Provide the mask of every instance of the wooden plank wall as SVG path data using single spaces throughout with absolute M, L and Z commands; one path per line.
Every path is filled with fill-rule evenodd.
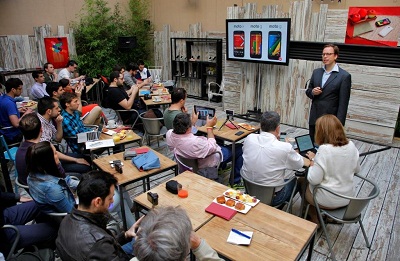
M 76 55 L 75 40 L 73 35 L 73 31 L 71 28 L 68 34 L 64 34 L 64 26 L 58 26 L 58 30 L 57 34 L 52 34 L 50 24 L 38 27 L 33 27 L 34 32 L 34 36 L 26 35 L 14 35 L 0 36 L 0 67 L 12 70 L 41 67 L 42 68 L 47 61 L 44 44 L 44 37 L 61 36 L 66 36 L 68 39 L 69 52 L 70 56 Z M 11 77 L 16 78 L 20 78 L 24 84 L 22 96 L 28 96 L 30 89 L 34 82 L 34 81 L 30 73 L 26 74 L 22 73 L 17 75 L 6 76 L 6 80 Z
M 283 123 L 294 126 L 308 128 L 308 118 L 310 106 L 310 100 L 304 95 L 304 87 L 306 82 L 311 76 L 313 70 L 322 66 L 321 62 L 294 59 L 290 59 L 289 66 L 283 66 L 227 61 L 223 58 L 223 77 L 225 84 L 224 108 L 240 113 L 245 113 L 257 106 L 263 111 L 272 110 L 279 112 Z M 399 89 L 400 83 L 400 70 L 393 68 L 386 68 L 374 66 L 365 66 L 349 64 L 342 64 L 338 58 L 339 65 L 352 74 L 352 89 L 346 124 L 345 128 L 349 136 L 360 139 L 389 145 L 393 141 L 394 129 L 399 111 L 400 95 Z M 227 7 L 227 19 L 264 18 L 281 18 L 288 17 L 292 18 L 291 29 L 291 40 L 300 41 L 332 42 L 343 43 L 346 29 L 347 10 L 329 10 L 327 4 L 321 4 L 319 12 L 313 14 L 311 0 L 293 2 L 288 13 L 284 13 L 280 5 L 262 6 L 262 13 L 258 13 L 256 4 L 248 3 L 241 7 Z M 189 93 L 198 94 L 200 86 L 188 80 L 180 86 L 187 88 Z M 201 36 L 199 30 L 194 33 L 191 25 L 189 32 L 168 32 L 173 38 L 173 35 Z M 225 33 L 220 33 L 219 37 L 223 38 L 225 47 Z M 261 88 L 259 95 L 257 91 L 257 87 L 259 80 Z M 211 33 L 205 33 L 205 37 L 211 37 Z M 164 44 L 161 48 L 167 48 Z M 197 24 L 196 28 L 201 29 Z

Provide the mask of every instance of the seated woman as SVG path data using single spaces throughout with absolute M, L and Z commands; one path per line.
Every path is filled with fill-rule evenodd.
M 313 197 L 313 190 L 315 186 L 320 185 L 330 189 L 337 193 L 347 196 L 354 196 L 353 183 L 354 173 L 360 172 L 360 166 L 358 161 L 359 157 L 359 153 L 353 142 L 348 140 L 341 122 L 333 115 L 323 115 L 316 122 L 315 142 L 320 146 L 316 155 L 312 152 L 308 152 L 307 155 L 311 160 L 311 164 L 309 169 L 307 178 L 310 183 L 306 191 L 306 201 L 311 204 L 309 213 L 312 222 L 319 224 L 318 218 L 316 213 L 315 204 Z M 335 196 L 328 192 L 323 190 L 319 190 L 316 196 L 319 206 L 323 209 L 334 209 L 345 206 L 350 202 L 348 200 Z
M 89 125 L 94 125 L 92 124 L 99 125 L 101 122 L 101 117 L 103 117 L 106 121 L 106 118 L 103 112 L 102 113 L 102 108 L 97 104 L 90 104 L 83 106 L 83 103 L 82 106 L 81 116 L 83 116 L 90 112 L 87 116 L 83 118 L 83 120 L 84 124 Z M 80 82 L 73 86 L 71 86 L 70 81 L 67 79 L 61 79 L 59 82 L 63 88 L 64 92 L 69 92 L 71 93 L 75 92 L 75 89 L 77 85 L 79 85 L 84 84 Z
M 72 180 L 69 176 L 65 176 L 64 171 L 60 163 L 55 147 L 47 141 L 42 141 L 31 146 L 28 150 L 26 160 L 29 173 L 28 180 L 28 184 L 31 195 L 42 211 L 47 213 L 58 212 L 62 213 L 63 212 L 70 213 L 76 203 L 73 191 L 75 191 L 79 182 L 76 180 Z M 133 225 L 135 220 L 130 210 L 133 205 L 128 193 L 124 193 L 124 202 L 126 220 L 129 227 Z M 116 188 L 114 196 L 114 204 L 108 209 L 112 212 L 117 212 L 121 219 L 122 215 L 120 209 L 120 199 L 118 190 Z
M 43 141 L 33 145 L 28 149 L 26 161 L 29 174 L 28 179 L 28 184 L 31 196 L 42 210 L 47 213 L 58 212 L 70 212 L 76 203 L 74 195 L 71 189 L 75 190 L 78 184 L 78 181 L 72 179 L 64 174 L 55 147 L 47 141 Z

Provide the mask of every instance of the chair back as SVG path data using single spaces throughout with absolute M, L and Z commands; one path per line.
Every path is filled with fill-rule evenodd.
M 4 226 L 0 228 L 3 229 L 9 229 L 14 230 L 15 234 L 8 256 L 5 256 L 6 260 L 9 260 L 13 255 L 16 249 L 19 242 L 20 237 L 20 233 L 17 227 L 13 225 L 5 224 L 7 225 L 2 225 Z
M 15 155 L 17 148 L 15 148 L 15 153 L 10 151 L 10 150 L 7 144 L 3 135 L 0 135 L 0 140 L 1 146 L 3 149 L 5 158 L 8 160 L 16 161 L 15 160 Z
M 145 118 L 144 116 L 146 112 L 139 114 L 140 119 L 141 119 L 145 130 L 148 135 L 158 135 L 160 134 L 160 130 L 162 126 L 160 120 L 163 120 L 163 118 Z
M 153 81 L 156 83 L 161 82 L 162 80 L 162 66 L 149 66 L 148 70 L 149 70 L 151 76 Z
M 178 170 L 179 174 L 183 172 L 188 170 L 192 172 L 197 173 L 198 169 L 198 164 L 197 159 L 187 159 L 178 155 L 174 149 L 174 156 L 178 164 Z
M 372 181 L 364 177 L 357 175 L 355 175 L 366 182 L 371 184 L 372 185 L 372 189 L 368 195 L 367 197 L 359 197 L 350 199 L 350 201 L 345 211 L 343 218 L 345 220 L 349 220 L 354 219 L 361 215 L 361 213 L 371 200 L 375 198 L 379 195 L 379 189 L 376 184 Z
M 247 194 L 254 196 L 258 199 L 263 203 L 269 205 L 271 205 L 275 192 L 276 186 L 264 185 L 259 184 L 252 181 L 251 181 L 243 176 L 242 177 L 242 178 L 244 182 L 245 189 Z

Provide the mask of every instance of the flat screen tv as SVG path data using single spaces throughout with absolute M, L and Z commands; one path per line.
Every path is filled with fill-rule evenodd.
M 291 20 L 287 18 L 283 18 L 269 19 L 266 18 L 262 19 L 226 19 L 226 48 L 227 60 L 241 61 L 246 62 L 254 62 L 274 64 L 284 65 L 288 65 L 289 59 L 290 24 Z

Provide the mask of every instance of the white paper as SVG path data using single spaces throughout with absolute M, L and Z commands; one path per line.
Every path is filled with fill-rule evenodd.
M 227 240 L 228 243 L 239 245 L 250 245 L 251 240 L 253 235 L 253 232 L 251 231 L 239 231 L 246 235 L 250 237 L 250 239 L 247 238 L 232 231 L 231 230 Z
M 94 149 L 107 147 L 111 147 L 115 146 L 113 139 L 107 139 L 103 140 L 93 141 L 91 142 L 89 141 L 85 143 L 86 145 L 86 149 Z

